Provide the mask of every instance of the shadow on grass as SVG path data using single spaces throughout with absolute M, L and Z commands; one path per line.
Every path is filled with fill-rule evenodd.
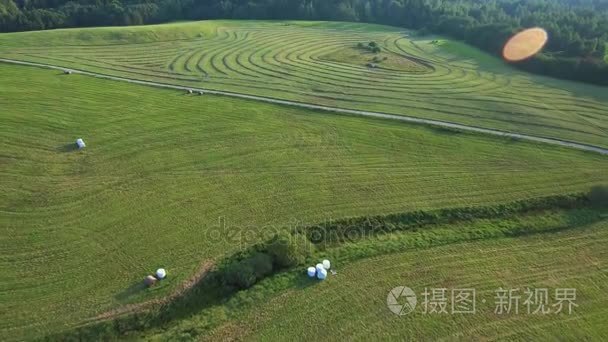
M 315 278 L 310 278 L 303 276 L 299 277 L 294 280 L 294 287 L 299 290 L 303 290 L 307 288 L 318 284 L 318 283 L 323 280 L 319 280 Z
M 608 208 L 592 207 L 590 208 L 582 209 L 577 211 L 571 210 L 566 212 L 566 216 L 569 227 L 573 227 L 577 228 L 583 226 L 587 226 L 608 219 Z
M 59 152 L 67 153 L 70 152 L 77 151 L 79 150 L 77 145 L 74 143 L 70 143 L 58 147 L 55 149 Z
M 461 130 L 454 128 L 441 126 L 437 126 L 433 125 L 434 126 L 429 126 L 434 132 L 449 135 L 455 135 L 465 133 L 463 130 Z
M 127 288 L 122 291 L 114 296 L 115 299 L 121 302 L 127 302 L 130 298 L 139 294 L 144 290 L 147 288 L 143 282 L 144 281 L 139 281 L 135 282 Z
M 521 138 L 517 137 L 508 136 L 503 138 L 506 144 L 516 144 L 524 142 Z

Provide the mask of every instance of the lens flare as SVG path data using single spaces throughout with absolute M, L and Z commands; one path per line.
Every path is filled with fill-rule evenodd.
M 534 28 L 527 29 L 518 33 L 509 39 L 505 45 L 503 51 L 503 56 L 507 61 L 514 62 L 521 61 L 531 57 L 540 51 L 546 43 L 548 39 L 548 34 L 544 29 L 536 27 Z

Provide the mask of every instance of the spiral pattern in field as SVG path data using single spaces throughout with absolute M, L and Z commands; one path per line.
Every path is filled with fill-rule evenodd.
M 119 43 L 108 39 L 90 44 L 20 47 L 9 52 L 13 57 L 133 78 L 250 94 L 304 102 L 437 119 L 606 146 L 608 139 L 608 113 L 605 108 L 608 100 L 601 88 L 551 80 L 518 72 L 494 60 L 486 64 L 457 54 L 441 47 L 436 40 L 411 38 L 410 33 L 391 28 L 342 23 L 312 25 L 258 22 L 221 22 L 208 34 L 194 34 L 182 40 L 170 35 L 148 42 Z M 413 65 L 412 71 L 387 68 L 380 64 L 375 69 L 360 63 L 325 58 L 370 41 L 376 41 L 384 51 Z M 8 54 L 0 48 L 0 56 Z

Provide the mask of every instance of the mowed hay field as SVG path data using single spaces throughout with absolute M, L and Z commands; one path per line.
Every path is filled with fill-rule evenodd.
M 575 141 L 608 148 L 608 92 L 606 88 L 550 79 L 519 72 L 497 59 L 461 43 L 441 40 L 439 45 L 437 37 L 417 37 L 416 33 L 393 27 L 363 24 L 324 22 L 206 21 L 138 27 L 75 29 L 5 34 L 0 35 L 0 57 L 45 63 L 123 77 L 249 94 L 345 108 L 368 110 L 450 121 L 465 124 Z M 371 53 L 355 49 L 359 43 L 376 42 L 382 49 L 377 69 L 366 66 L 373 58 Z
M 3 272 L 0 281 L 0 335 L 7 340 L 36 337 L 73 327 L 118 306 L 164 296 L 193 274 L 200 264 L 214 260 L 261 240 L 276 229 L 288 229 L 295 221 L 304 224 L 335 218 L 445 207 L 499 203 L 532 197 L 589 190 L 594 185 L 608 182 L 606 156 L 550 146 L 408 125 L 392 121 L 350 117 L 215 96 L 189 96 L 182 92 L 158 89 L 35 68 L 0 64 L 0 121 L 0 178 L 3 191 L 0 195 L 0 268 Z M 169 278 L 153 290 L 140 290 L 141 279 L 159 267 L 167 267 Z M 73 141 L 80 137 L 88 144 L 85 150 L 75 151 Z M 227 225 L 219 225 L 218 218 L 223 217 Z
M 381 256 L 345 265 L 334 265 L 339 273 L 322 282 L 312 280 L 310 285 L 288 290 L 268 299 L 255 301 L 249 306 L 254 308 L 217 328 L 208 335 L 209 340 L 306 340 L 317 339 L 337 341 L 352 340 L 562 340 L 571 341 L 579 340 L 602 341 L 607 334 L 606 314 L 608 279 L 605 266 L 608 261 L 608 221 L 604 220 L 590 225 L 559 233 L 465 243 Z M 397 286 L 408 286 L 416 293 L 417 307 L 407 315 L 398 316 L 387 308 L 387 293 Z M 452 313 L 451 289 L 475 289 L 475 313 Z M 446 290 L 447 314 L 430 313 L 431 303 L 424 312 L 424 295 L 425 287 L 431 294 L 433 288 Z M 513 294 L 520 297 L 512 302 L 511 313 L 495 314 L 498 288 L 519 290 Z M 533 313 L 538 307 L 533 297 L 528 314 L 526 288 L 548 290 L 547 314 Z M 561 314 L 556 312 L 555 289 L 574 288 L 576 292 L 572 313 L 568 314 L 568 305 L 565 301 Z M 188 336 L 188 326 L 184 324 L 183 336 Z M 159 332 L 160 336 L 168 335 L 175 332 Z

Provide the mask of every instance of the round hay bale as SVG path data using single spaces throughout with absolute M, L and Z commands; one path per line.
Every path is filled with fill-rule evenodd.
M 308 267 L 307 272 L 308 277 L 313 278 L 316 276 L 316 271 L 315 267 Z
M 327 275 L 327 271 L 325 269 L 321 269 L 321 271 L 318 271 L 317 274 L 317 278 L 320 280 L 322 280 L 326 279 Z
M 188 94 L 192 94 L 194 92 L 190 89 L 188 89 L 187 92 Z
M 503 56 L 507 61 L 514 62 L 525 60 L 537 54 L 545 45 L 548 39 L 548 34 L 543 28 L 535 27 L 519 32 L 508 40 L 503 49 Z
M 156 278 L 160 280 L 164 279 L 166 276 L 166 270 L 162 268 L 159 268 L 156 272 Z
M 203 91 L 199 91 L 199 95 L 204 95 L 204 92 Z
M 324 269 L 329 270 L 331 265 L 330 261 L 326 259 L 327 260 L 323 260 L 322 264 L 323 264 Z
M 156 284 L 157 280 L 154 276 L 150 275 L 149 275 L 144 278 L 144 284 L 148 287 L 154 286 Z
M 317 263 L 319 264 L 316 264 L 315 268 L 317 272 L 317 273 L 321 271 L 319 270 L 323 270 L 324 268 L 322 263 Z

